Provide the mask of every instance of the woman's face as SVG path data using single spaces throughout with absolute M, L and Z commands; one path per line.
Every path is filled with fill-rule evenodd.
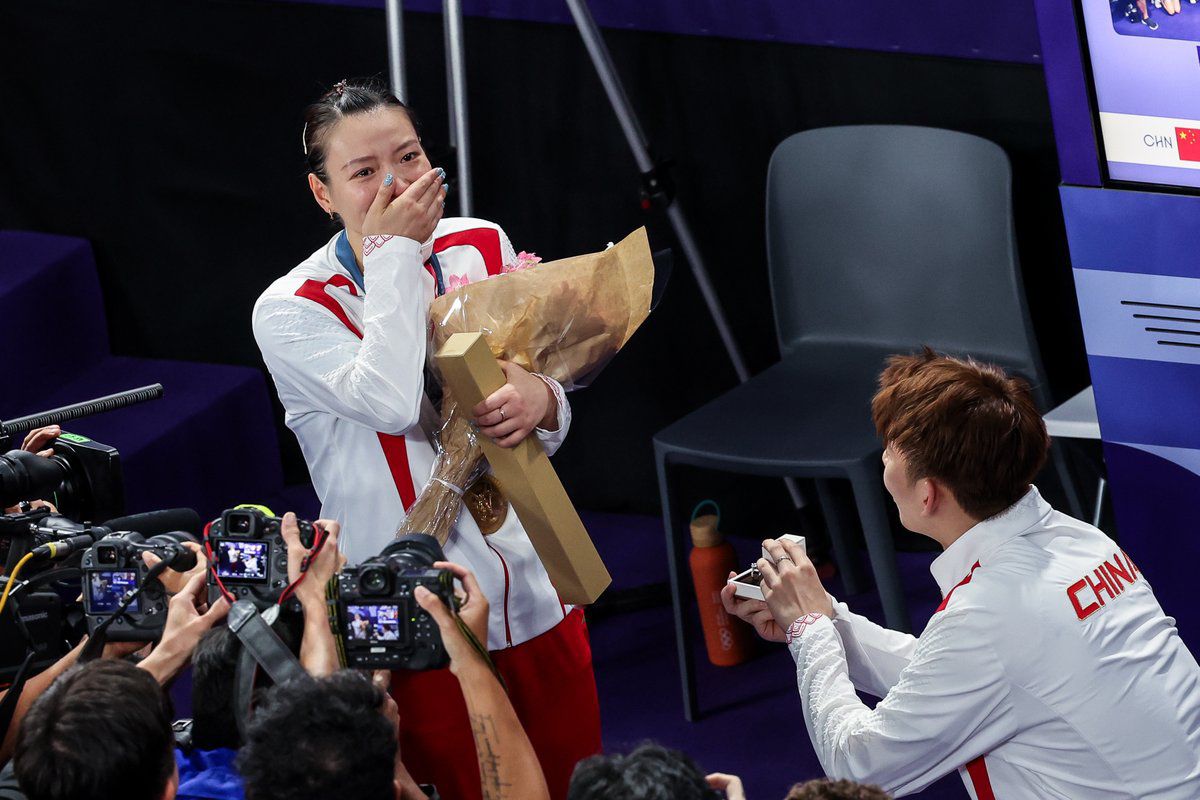
M 314 196 L 323 209 L 339 214 L 351 236 L 360 236 L 365 216 L 373 201 L 386 174 L 394 175 L 396 197 L 432 168 L 406 112 L 394 107 L 382 107 L 373 111 L 351 115 L 338 122 L 329 132 L 326 143 L 326 172 L 329 180 L 324 182 L 311 173 L 309 179 Z

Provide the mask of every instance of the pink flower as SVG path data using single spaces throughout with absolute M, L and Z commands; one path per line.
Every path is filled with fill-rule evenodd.
M 468 285 L 471 281 L 465 276 L 455 275 L 451 275 L 447 277 L 445 292 L 451 292 Z
M 506 265 L 502 268 L 502 274 L 510 273 L 529 268 L 541 262 L 542 258 L 533 253 L 529 253 L 525 251 L 521 251 L 517 256 L 514 263 Z

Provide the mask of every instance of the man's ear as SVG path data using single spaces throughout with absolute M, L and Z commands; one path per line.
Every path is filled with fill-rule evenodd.
M 332 201 L 327 187 L 316 174 L 309 172 L 308 179 L 310 189 L 318 205 L 327 213 L 333 212 Z
M 925 478 L 920 480 L 921 486 L 922 516 L 930 517 L 937 513 L 944 504 L 945 500 L 945 489 L 932 478 Z

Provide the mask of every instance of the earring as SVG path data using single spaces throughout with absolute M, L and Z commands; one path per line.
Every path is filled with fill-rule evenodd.
M 334 212 L 331 210 L 328 211 L 329 218 L 331 221 L 334 220 Z

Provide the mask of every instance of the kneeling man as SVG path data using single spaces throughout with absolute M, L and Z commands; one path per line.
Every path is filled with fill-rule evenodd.
M 723 596 L 727 610 L 754 624 L 764 638 L 786 641 L 794 658 L 806 725 L 823 767 L 830 776 L 877 784 L 898 796 L 913 793 L 957 768 L 975 800 L 1002 798 L 1200 798 L 1200 669 L 1132 559 L 1101 531 L 1054 510 L 1030 483 L 1044 461 L 1050 442 L 1027 385 L 995 367 L 926 352 L 893 358 L 882 375 L 871 411 L 884 444 L 884 482 L 906 527 L 937 540 L 945 550 L 930 567 L 945 598 L 919 638 L 878 627 L 828 596 L 801 548 L 771 539 L 764 543 L 774 560 L 760 560 L 765 602 L 736 599 L 728 586 Z M 873 710 L 861 702 L 855 688 L 883 698 Z

